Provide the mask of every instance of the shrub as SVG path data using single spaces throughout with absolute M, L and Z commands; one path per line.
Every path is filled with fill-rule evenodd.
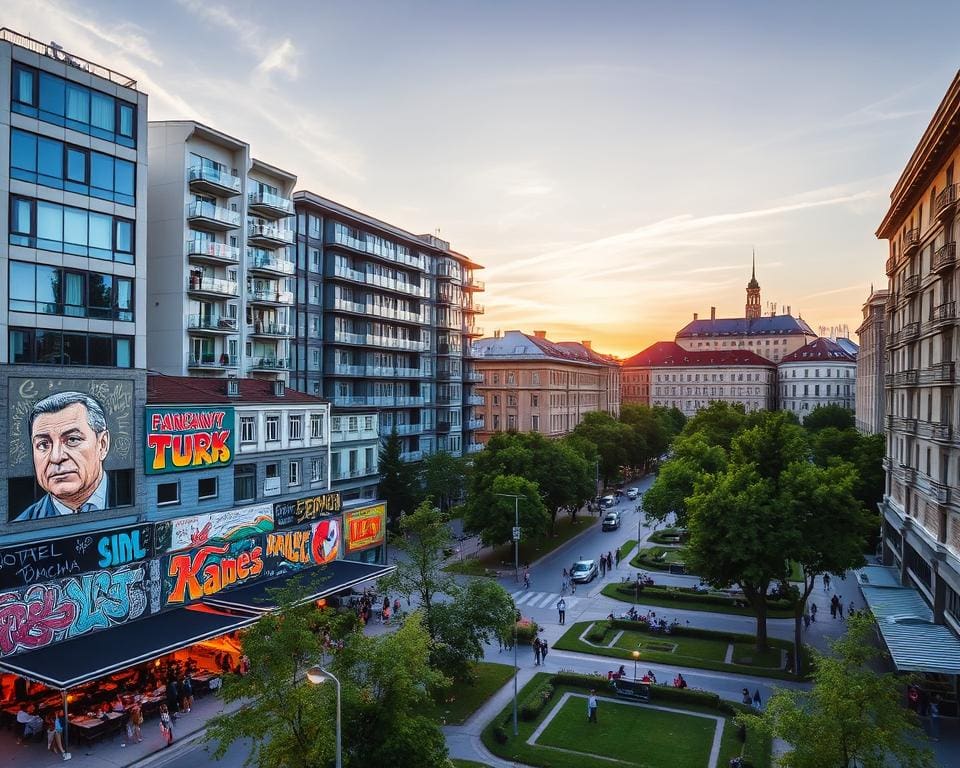
M 554 688 L 550 681 L 542 684 L 530 694 L 526 698 L 519 708 L 519 716 L 525 721 L 532 721 L 537 717 L 552 697 L 554 692 Z
M 591 642 L 597 644 L 601 644 L 605 641 L 607 633 L 611 630 L 611 624 L 609 620 L 599 621 L 594 624 L 587 635 L 587 639 Z
M 496 725 L 493 730 L 493 736 L 496 742 L 500 744 L 506 744 L 509 739 L 508 734 L 502 726 Z
M 516 631 L 517 643 L 529 645 L 537 635 L 539 628 L 538 624 L 531 619 L 524 618 L 517 622 Z
M 588 689 L 600 689 L 610 684 L 606 677 L 598 674 L 594 675 L 565 671 L 555 674 L 550 680 L 555 686 L 564 685 Z
M 745 607 L 750 607 L 745 598 L 729 597 L 724 595 L 699 593 L 687 588 L 676 588 L 656 586 L 641 586 L 640 594 L 647 594 L 663 599 L 673 600 L 679 602 L 699 603 L 726 606 L 734 606 L 741 605 Z M 793 604 L 787 600 L 767 600 L 768 609 L 789 611 Z M 633 582 L 619 583 L 616 588 L 618 593 L 632 597 L 637 593 Z

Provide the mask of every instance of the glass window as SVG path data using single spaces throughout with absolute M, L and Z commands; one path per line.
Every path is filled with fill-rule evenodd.
M 63 148 L 60 142 L 39 136 L 38 141 L 38 183 L 59 188 L 62 182 L 63 174 Z
M 89 317 L 108 319 L 112 318 L 112 306 L 113 280 L 112 276 L 90 273 L 88 280 L 88 299 Z
M 53 250 L 60 250 L 63 242 L 63 210 L 62 206 L 52 203 L 37 201 L 36 205 L 37 215 L 37 247 Z
M 79 185 L 85 185 L 87 182 L 87 154 L 83 150 L 72 147 L 67 147 L 66 156 L 66 179 Z M 76 189 L 75 191 L 81 192 L 84 190 Z
M 59 125 L 63 125 L 63 120 L 65 97 L 65 82 L 60 78 L 45 72 L 39 72 L 39 107 L 41 111 L 41 118 Z
M 65 252 L 81 255 L 87 255 L 88 221 L 87 211 L 75 208 L 63 208 L 63 248 Z
M 90 212 L 89 217 L 89 256 L 96 258 L 110 260 L 113 252 L 112 245 L 112 236 L 113 220 L 109 215 Z
M 63 365 L 87 365 L 86 344 L 86 335 L 82 334 L 64 333 L 62 342 L 63 354 Z
M 85 303 L 86 299 L 85 290 L 85 275 L 73 272 L 65 272 L 63 275 L 63 314 L 67 316 L 78 317 L 84 317 L 86 313 Z
M 135 138 L 135 110 L 133 106 L 128 104 L 120 103 L 119 108 L 119 128 L 118 132 L 121 136 L 130 138 L 131 139 Z
M 37 343 L 36 352 L 36 362 L 43 364 L 60 364 L 62 360 L 62 340 L 60 331 L 51 331 L 38 329 L 36 332 L 36 339 Z
M 37 136 L 18 130 L 12 130 L 11 135 L 11 167 L 24 170 L 34 174 L 37 169 Z M 28 175 L 26 180 L 36 179 L 34 175 Z
M 198 499 L 200 500 L 216 498 L 218 494 L 218 483 L 216 477 L 209 477 L 207 478 L 201 478 L 198 482 Z
M 35 91 L 35 72 L 14 64 L 13 100 L 25 104 L 36 106 Z
M 133 222 L 128 220 L 118 219 L 115 222 L 115 246 L 114 259 L 119 262 L 128 263 L 133 263 Z
M 116 159 L 115 164 L 115 168 L 114 199 L 118 202 L 133 205 L 135 201 L 135 172 L 133 163 L 125 160 Z
M 99 130 L 95 135 L 98 135 L 100 131 L 112 136 L 114 131 L 115 115 L 115 106 L 113 97 L 95 91 L 91 93 L 91 114 L 90 119 L 91 127 Z
M 90 335 L 88 338 L 88 364 L 94 366 L 111 366 L 113 362 L 113 340 L 111 336 L 105 335 Z
M 97 196 L 104 196 L 105 191 L 111 193 L 114 187 L 114 159 L 110 156 L 97 153 L 91 154 L 90 171 L 90 184 L 92 188 L 91 193 Z M 108 194 L 108 199 L 112 199 L 112 194 Z
M 15 261 L 10 263 L 9 310 L 14 311 L 35 312 L 35 270 L 34 265 Z
M 170 482 L 168 483 L 162 483 L 157 485 L 157 493 L 156 502 L 158 506 L 165 505 L 179 504 L 179 482 Z
M 90 124 L 90 93 L 88 89 L 82 86 L 67 82 L 66 85 L 66 117 L 68 121 L 74 121 L 86 125 Z
M 234 472 L 234 502 L 247 501 L 254 499 L 256 495 L 256 466 L 252 464 L 241 464 L 235 465 Z
M 9 338 L 9 355 L 10 363 L 15 364 L 32 362 L 32 333 L 26 329 L 16 329 L 10 331 Z
M 117 307 L 116 319 L 123 321 L 134 321 L 133 308 L 133 280 L 126 278 L 114 278 L 114 282 L 116 287 L 116 309 Z
M 27 235 L 32 234 L 33 230 L 31 216 L 33 207 L 30 201 L 17 198 L 13 198 L 11 205 L 11 233 L 17 233 Z
M 133 342 L 132 338 L 116 337 L 116 347 L 115 366 L 121 368 L 133 368 Z
M 52 267 L 36 265 L 36 290 L 37 312 L 49 314 L 58 314 L 60 301 L 60 270 Z

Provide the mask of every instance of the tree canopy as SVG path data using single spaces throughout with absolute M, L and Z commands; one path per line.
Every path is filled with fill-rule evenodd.
M 815 408 L 803 419 L 803 427 L 812 433 L 828 427 L 832 427 L 842 431 L 855 429 L 855 415 L 853 411 L 838 405 L 823 405 Z
M 386 502 L 389 522 L 393 528 L 403 514 L 409 514 L 414 510 L 420 495 L 419 481 L 415 467 L 401 459 L 402 449 L 402 441 L 395 428 L 382 444 L 379 456 L 379 467 L 380 473 L 379 494 Z

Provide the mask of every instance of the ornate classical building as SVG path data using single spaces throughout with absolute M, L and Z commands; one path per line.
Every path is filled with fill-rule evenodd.
M 594 351 L 589 342 L 553 342 L 547 339 L 545 330 L 530 335 L 517 331 L 507 331 L 503 335 L 478 340 L 473 346 L 475 368 L 484 379 L 477 386 L 478 395 L 482 398 L 480 440 L 484 443 L 494 432 L 511 430 L 541 432 L 550 437 L 559 437 L 572 431 L 589 411 L 606 411 L 616 418 L 620 405 L 620 365 L 610 358 Z
M 778 366 L 779 392 L 779 408 L 796 414 L 802 422 L 813 409 L 821 406 L 834 405 L 853 410 L 856 391 L 857 360 L 855 355 L 836 342 L 826 338 L 819 338 L 784 358 Z
M 884 429 L 885 400 L 884 375 L 886 370 L 885 357 L 886 329 L 886 305 L 890 299 L 890 292 L 885 289 L 873 290 L 863 306 L 863 321 L 857 331 L 860 342 L 860 349 L 857 360 L 856 421 L 857 428 L 862 432 L 870 434 L 881 433 Z

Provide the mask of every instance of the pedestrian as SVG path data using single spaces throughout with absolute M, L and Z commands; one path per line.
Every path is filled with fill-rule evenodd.
M 606 566 L 606 562 L 605 555 L 601 554 L 599 560 L 600 569 L 600 573 L 601 577 L 605 576 Z
M 570 581 L 570 587 L 571 595 L 575 595 L 576 593 L 576 585 L 577 587 L 576 581 L 571 578 Z
M 143 723 L 143 715 L 140 703 L 135 700 L 129 709 L 128 732 L 128 738 L 131 743 L 142 743 L 142 734 L 141 727 Z
M 837 610 L 838 616 L 841 620 L 844 618 L 843 613 L 843 609 L 842 596 L 840 596 L 836 599 L 838 600 L 837 605 Z
M 565 601 L 563 597 L 561 597 L 557 604 L 557 607 L 559 615 L 559 624 L 564 626 L 565 622 L 565 617 L 566 605 Z
M 172 719 L 166 704 L 160 704 L 160 727 L 162 736 L 166 742 L 165 746 L 168 747 L 173 743 L 174 737 L 172 727 Z
M 529 570 L 525 569 L 523 577 L 524 579 L 525 589 L 529 590 L 530 586 L 530 577 Z
M 854 602 L 855 601 L 851 600 L 848 607 L 848 617 L 850 617 L 854 616 L 856 611 Z
M 193 694 L 192 677 L 188 671 L 180 682 L 181 709 L 188 714 L 192 711 L 193 701 Z
M 810 607 L 810 616 L 811 622 L 816 622 L 816 617 L 818 609 L 817 605 L 813 602 Z
M 619 568 L 619 564 L 621 560 L 621 555 L 619 547 L 618 549 L 615 553 L 615 557 L 616 567 Z
M 166 705 L 171 717 L 175 717 L 178 710 L 179 702 L 179 693 L 177 684 L 175 678 L 171 675 L 166 682 Z
M 546 640 L 540 638 L 541 654 L 542 660 L 544 664 L 548 653 L 548 645 Z
M 761 696 L 758 688 L 753 695 L 752 706 L 755 711 L 760 712 L 762 707 Z
M 595 690 L 591 689 L 587 704 L 587 708 L 588 722 L 597 723 L 598 721 L 597 717 L 598 703 Z
M 829 591 L 830 587 L 830 583 L 831 579 L 829 574 L 825 573 L 823 576 L 824 591 Z
M 805 611 L 803 615 L 804 628 L 808 630 L 811 621 L 809 612 Z
M 613 556 L 612 552 L 608 551 L 607 556 L 607 568 L 608 572 L 613 571 Z
M 534 638 L 533 643 L 533 647 L 535 658 L 535 665 L 537 666 L 541 665 L 541 655 L 542 653 L 539 638 Z
M 839 604 L 839 600 L 836 594 L 831 599 L 830 603 L 831 617 L 835 619 L 837 618 L 837 613 Z
M 749 688 L 742 688 L 742 702 L 745 706 L 752 707 L 752 698 L 748 689 Z
M 58 719 L 53 712 L 48 712 L 45 722 L 48 750 L 60 755 L 62 760 L 67 760 L 71 759 L 70 754 L 65 752 L 62 742 L 62 738 L 58 724 Z
M 939 720 L 939 710 L 940 696 L 936 693 L 930 702 L 928 712 L 930 724 L 930 734 L 931 740 L 937 742 L 940 740 L 939 735 L 940 731 Z

